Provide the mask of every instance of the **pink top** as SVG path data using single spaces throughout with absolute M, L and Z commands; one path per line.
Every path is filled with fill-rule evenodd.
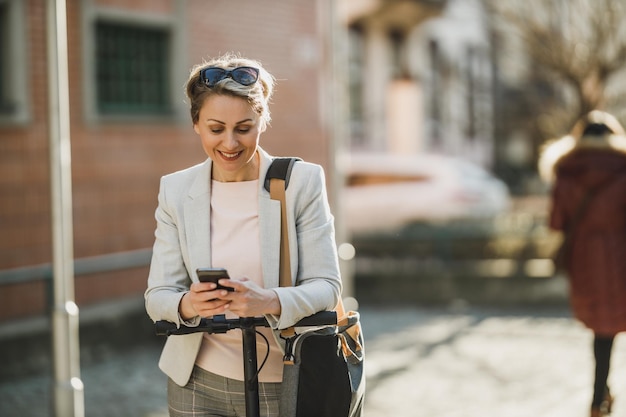
M 258 194 L 259 180 L 238 182 L 224 182 L 212 181 L 211 208 L 211 252 L 213 267 L 226 267 L 232 280 L 245 277 L 263 287 L 263 280 L 261 262 L 258 217 Z M 240 330 L 232 330 L 224 334 L 205 334 L 200 351 L 196 359 L 196 364 L 207 371 L 233 379 L 244 380 L 242 350 L 242 338 Z M 282 354 L 269 328 L 256 328 L 268 339 L 270 346 L 270 355 L 259 376 L 259 382 L 280 382 L 282 378 Z M 258 364 L 260 366 L 267 352 L 266 342 L 258 335 L 257 340 Z M 227 311 L 227 317 L 233 318 L 237 316 Z

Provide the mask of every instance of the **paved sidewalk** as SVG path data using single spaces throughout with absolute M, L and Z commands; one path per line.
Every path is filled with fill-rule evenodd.
M 389 334 L 372 334 L 368 346 L 368 396 L 366 405 L 367 417 L 399 416 L 408 417 L 588 417 L 593 369 L 593 358 L 591 348 L 592 335 L 569 317 L 569 313 L 564 310 L 536 312 L 529 310 L 512 312 L 475 310 L 455 314 L 434 310 L 398 310 L 395 314 L 388 309 L 383 316 L 369 310 L 365 315 L 373 327 L 381 328 L 384 320 L 403 320 L 406 330 L 390 329 Z M 612 417 L 626 417 L 626 338 L 620 336 L 616 341 L 612 363 L 611 386 L 617 398 Z
M 567 309 L 533 310 L 529 308 L 512 310 L 476 308 L 457 309 L 437 308 L 385 308 L 363 307 L 361 311 L 367 347 L 367 368 L 368 386 L 364 417 L 587 417 L 591 393 L 592 371 L 591 334 L 571 318 Z M 122 354 L 105 356 L 96 363 L 82 369 L 87 417 L 166 417 L 165 378 L 156 367 L 160 346 L 156 343 L 131 349 Z M 0 384 L 0 417 L 50 417 L 50 378 L 45 376 L 24 378 Z M 617 398 L 612 417 L 626 417 L 626 336 L 619 336 L 615 344 L 610 383 Z

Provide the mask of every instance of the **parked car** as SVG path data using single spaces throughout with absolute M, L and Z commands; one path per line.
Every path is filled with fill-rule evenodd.
M 494 216 L 506 210 L 510 204 L 510 194 L 506 184 L 478 165 L 459 158 L 430 154 L 422 154 L 409 156 L 382 154 L 352 154 L 347 157 L 343 167 L 347 180 L 347 185 L 342 199 L 343 209 L 343 218 L 349 231 L 354 233 L 377 230 L 390 230 L 415 221 L 441 221 L 464 218 L 482 218 Z

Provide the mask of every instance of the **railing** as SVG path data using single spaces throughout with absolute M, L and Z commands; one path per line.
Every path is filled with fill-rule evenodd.
M 152 253 L 152 249 L 142 249 L 138 250 L 114 253 L 103 255 L 76 259 L 74 263 L 74 272 L 76 276 L 83 275 L 142 267 L 149 265 Z M 52 264 L 43 264 L 10 269 L 0 270 L 0 286 L 8 284 L 16 284 L 37 281 L 50 281 L 52 278 Z

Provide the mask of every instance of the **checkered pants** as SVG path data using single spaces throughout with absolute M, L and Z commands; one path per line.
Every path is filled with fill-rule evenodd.
M 168 385 L 168 405 L 170 417 L 246 417 L 244 382 L 226 378 L 212 373 L 195 366 L 189 381 L 186 386 L 180 387 L 169 378 Z M 260 413 L 262 417 L 278 417 L 278 407 L 280 392 L 280 383 L 259 383 L 259 392 Z

